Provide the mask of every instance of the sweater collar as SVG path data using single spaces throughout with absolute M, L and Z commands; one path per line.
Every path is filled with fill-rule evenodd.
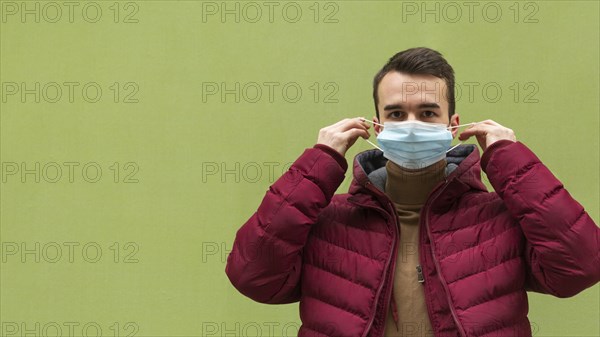
M 460 145 L 449 152 L 446 157 L 445 180 L 461 186 L 453 190 L 457 193 L 464 192 L 464 190 L 473 189 L 487 191 L 487 189 L 481 180 L 480 154 L 476 145 L 470 144 Z M 388 160 L 383 156 L 383 152 L 376 149 L 364 151 L 356 155 L 354 159 L 353 170 L 353 179 L 348 190 L 350 194 L 367 193 L 372 194 L 374 192 L 367 188 L 367 184 L 372 184 L 383 193 L 387 179 L 387 173 L 385 167 Z
M 385 193 L 395 204 L 408 205 L 423 205 L 431 191 L 442 181 L 445 179 L 445 174 L 446 160 L 443 159 L 431 165 L 418 169 L 407 169 L 400 166 L 389 160 L 385 166 L 387 176 L 385 184 Z

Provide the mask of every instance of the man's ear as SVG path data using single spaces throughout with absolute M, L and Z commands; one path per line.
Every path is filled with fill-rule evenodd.
M 382 127 L 380 125 L 374 124 L 373 124 L 376 137 L 382 130 Z M 380 123 L 378 118 L 375 115 L 372 120 L 375 123 Z
M 456 126 L 460 125 L 459 115 L 455 113 L 450 119 L 450 125 L 448 126 Z M 453 128 L 451 131 L 453 139 L 454 138 L 455 138 L 458 131 L 458 128 Z

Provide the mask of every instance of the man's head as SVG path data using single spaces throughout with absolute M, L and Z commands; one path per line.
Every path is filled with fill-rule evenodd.
M 382 123 L 389 121 L 398 121 L 417 120 L 425 122 L 440 123 L 458 126 L 459 120 L 455 112 L 454 79 L 454 72 L 452 68 L 438 51 L 426 48 L 413 48 L 398 53 L 392 57 L 384 67 L 375 76 L 373 86 L 373 95 L 377 117 L 373 120 Z M 376 127 L 375 131 L 379 134 L 380 128 Z M 457 132 L 455 128 L 453 135 Z

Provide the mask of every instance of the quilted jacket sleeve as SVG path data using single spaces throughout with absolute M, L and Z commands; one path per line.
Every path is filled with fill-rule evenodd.
M 300 297 L 300 277 L 302 262 L 302 250 L 307 240 L 311 227 L 317 220 L 319 214 L 329 203 L 339 185 L 343 182 L 347 164 L 343 156 L 327 146 L 317 145 L 313 148 L 307 149 L 277 181 L 270 187 L 257 210 L 237 232 L 233 247 L 227 259 L 226 274 L 236 289 L 246 296 L 261 303 L 278 304 L 296 302 Z
M 551 294 L 558 297 L 571 297 L 600 281 L 600 230 L 585 210 L 567 191 L 560 182 L 525 145 L 519 142 L 499 141 L 488 148 L 482 157 L 481 164 L 495 190 L 502 199 L 512 216 L 518 220 L 526 238 L 527 290 Z

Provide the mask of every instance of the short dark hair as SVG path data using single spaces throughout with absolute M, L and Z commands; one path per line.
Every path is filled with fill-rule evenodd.
M 394 55 L 389 60 L 375 76 L 373 84 L 373 96 L 377 118 L 379 118 L 378 103 L 379 103 L 378 92 L 378 87 L 381 81 L 386 74 L 392 71 L 414 75 L 432 75 L 444 80 L 447 86 L 446 97 L 449 104 L 449 118 L 455 113 L 455 82 L 453 69 L 440 53 L 434 50 L 423 47 L 418 47 L 405 50 Z

